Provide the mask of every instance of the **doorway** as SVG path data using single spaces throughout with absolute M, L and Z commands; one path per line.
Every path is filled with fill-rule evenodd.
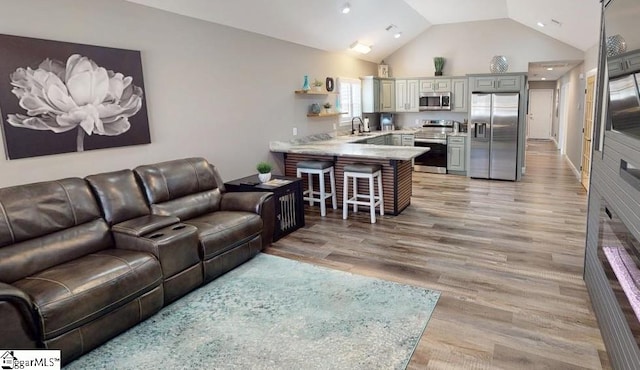
M 529 92 L 529 106 L 527 120 L 527 137 L 530 139 L 550 139 L 552 131 L 552 117 L 554 97 L 554 89 L 531 89 Z
M 585 102 L 583 134 L 582 152 L 581 171 L 581 182 L 584 188 L 588 191 L 589 187 L 591 161 L 593 128 L 594 102 L 595 80 L 595 75 L 587 76 Z

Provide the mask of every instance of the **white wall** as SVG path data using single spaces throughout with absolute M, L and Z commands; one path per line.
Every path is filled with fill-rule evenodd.
M 599 44 L 595 44 L 595 45 L 588 49 L 584 52 L 584 70 L 587 71 L 587 72 L 597 68 L 598 64 L 598 60 Z
M 582 63 L 566 74 L 557 82 L 559 89 L 565 82 L 569 84 L 568 97 L 567 101 L 568 107 L 568 123 L 566 131 L 566 155 L 578 172 L 580 170 L 582 150 L 582 132 L 584 116 L 584 93 L 586 81 L 584 68 L 586 64 Z
M 445 57 L 444 75 L 455 76 L 477 73 L 489 73 L 490 60 L 496 55 L 505 55 L 509 63 L 509 72 L 527 72 L 529 62 L 583 59 L 584 55 L 582 51 L 538 32 L 510 19 L 495 20 L 449 24 L 433 26 L 384 60 L 390 67 L 392 77 L 413 77 L 434 76 L 433 57 L 440 56 Z
M 294 95 L 293 91 L 301 88 L 304 74 L 322 79 L 328 76 L 358 76 L 375 74 L 377 68 L 375 64 L 169 13 L 120 0 L 98 1 L 74 0 L 3 0 L 0 15 L 0 33 L 128 49 L 141 50 L 146 98 L 152 143 L 148 145 L 74 153 L 16 160 L 0 159 L 0 186 L 4 186 L 71 176 L 81 176 L 188 156 L 203 156 L 216 165 L 225 180 L 255 173 L 255 164 L 261 160 L 280 161 L 268 151 L 268 141 L 292 139 L 292 127 L 298 127 L 299 136 L 330 131 L 336 119 L 313 120 L 306 117 L 307 108 L 314 100 Z M 7 81 L 0 81 L 0 88 L 9 88 Z

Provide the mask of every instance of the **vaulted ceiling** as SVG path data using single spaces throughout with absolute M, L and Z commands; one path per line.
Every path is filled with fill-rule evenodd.
M 332 52 L 345 52 L 364 60 L 379 62 L 418 35 L 426 31 L 433 25 L 505 18 L 511 19 L 581 50 L 586 50 L 597 43 L 600 17 L 600 0 L 370 0 L 180 0 L 127 0 L 179 14 L 225 25 Z M 373 47 L 369 54 L 361 55 L 348 49 L 356 40 Z M 352 10 L 347 14 L 342 14 L 341 9 L 347 2 Z M 396 32 L 402 32 L 402 37 L 394 38 Z M 396 27 L 386 30 L 391 25 Z

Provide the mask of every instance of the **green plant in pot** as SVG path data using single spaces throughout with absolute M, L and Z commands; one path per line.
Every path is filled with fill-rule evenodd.
M 313 83 L 313 87 L 315 91 L 321 91 L 324 84 L 322 81 L 315 79 Z
M 324 103 L 323 107 L 324 107 L 327 113 L 331 113 L 330 112 L 332 106 L 331 103 L 327 102 L 325 103 Z
M 258 172 L 258 177 L 261 183 L 263 183 L 269 181 L 271 177 L 271 173 L 272 167 L 270 163 L 266 162 L 261 162 L 259 163 L 258 163 L 256 168 Z
M 442 76 L 442 73 L 445 62 L 445 58 L 441 57 L 434 57 L 434 60 L 435 76 Z

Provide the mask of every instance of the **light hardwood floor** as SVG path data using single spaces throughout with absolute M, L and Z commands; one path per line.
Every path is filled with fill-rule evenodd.
M 328 208 L 326 218 L 319 217 L 319 207 L 305 207 L 306 226 L 273 244 L 266 252 L 272 254 L 360 274 L 438 290 L 442 293 L 433 315 L 409 365 L 410 369 L 610 369 L 609 363 L 582 276 L 586 225 L 586 193 L 571 170 L 567 161 L 561 158 L 550 141 L 530 141 L 527 148 L 526 174 L 521 182 L 492 181 L 472 179 L 460 176 L 414 173 L 412 205 L 400 215 L 379 217 L 376 224 L 370 224 L 367 209 L 354 216 L 350 211 L 349 220 L 342 220 L 341 211 Z

